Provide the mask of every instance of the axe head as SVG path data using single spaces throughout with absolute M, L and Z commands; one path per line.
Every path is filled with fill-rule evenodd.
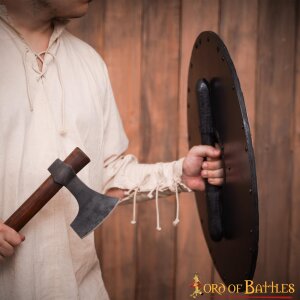
M 91 189 L 82 182 L 76 175 L 72 167 L 58 159 L 48 168 L 55 183 L 65 186 L 75 197 L 79 205 L 79 211 L 71 226 L 76 233 L 82 238 L 89 234 L 92 231 L 96 229 L 113 210 L 118 204 L 118 199 L 101 194 Z
M 118 199 L 101 194 L 94 191 L 85 186 L 87 188 L 82 190 L 79 198 L 75 196 L 79 204 L 79 211 L 76 217 L 71 224 L 71 226 L 76 233 L 82 238 L 83 238 L 98 227 L 104 220 L 113 210 L 117 205 Z

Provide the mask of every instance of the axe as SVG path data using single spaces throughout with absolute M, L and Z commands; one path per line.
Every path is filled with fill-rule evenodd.
M 111 212 L 115 208 L 118 203 L 118 199 L 101 194 L 87 187 L 76 175 L 81 169 L 87 165 L 90 161 L 89 157 L 84 152 L 78 148 L 75 148 L 69 156 L 63 161 L 56 159 L 48 169 L 51 174 L 31 196 L 6 220 L 5 224 L 17 231 L 20 231 L 49 200 L 64 186 L 74 195 L 79 205 L 79 212 L 73 221 L 70 225 L 80 238 L 83 238 L 96 228 Z

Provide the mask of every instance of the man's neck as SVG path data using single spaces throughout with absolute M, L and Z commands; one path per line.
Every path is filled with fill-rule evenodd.
M 13 27 L 18 31 L 32 50 L 38 53 L 42 52 L 47 50 L 51 36 L 53 31 L 53 27 L 52 20 L 40 10 L 35 12 L 33 8 L 29 6 L 24 7 L 16 5 L 14 1 L 9 1 L 4 1 L 11 22 Z

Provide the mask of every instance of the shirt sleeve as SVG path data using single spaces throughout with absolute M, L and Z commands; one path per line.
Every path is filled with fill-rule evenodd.
M 128 140 L 124 131 L 121 119 L 116 105 L 106 67 L 105 66 L 106 80 L 106 89 L 104 105 L 104 138 L 103 140 L 104 156 L 103 191 L 106 192 L 110 189 L 115 188 L 121 189 L 125 191 L 125 197 L 121 201 L 133 202 L 133 218 L 132 223 L 136 224 L 136 202 L 145 200 L 155 198 L 156 203 L 157 225 L 157 229 L 160 230 L 158 198 L 164 196 L 175 194 L 177 206 L 176 217 L 174 221 L 175 226 L 179 221 L 179 204 L 178 193 L 184 191 L 191 191 L 188 187 L 184 185 L 181 179 L 182 171 L 182 165 L 183 159 L 176 161 L 167 163 L 145 164 L 140 164 L 135 156 L 131 155 L 123 155 L 128 146 Z

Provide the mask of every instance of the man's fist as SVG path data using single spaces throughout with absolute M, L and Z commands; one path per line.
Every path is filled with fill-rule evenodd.
M 192 147 L 183 161 L 183 170 L 182 179 L 183 183 L 191 189 L 196 190 L 205 191 L 205 184 L 204 179 L 207 178 L 209 183 L 215 185 L 222 185 L 224 181 L 224 172 L 221 159 L 220 159 L 221 151 L 218 149 L 211 146 L 200 145 Z M 207 158 L 206 162 L 203 158 Z
M 4 260 L 6 258 L 4 257 L 12 256 L 14 253 L 15 247 L 17 247 L 21 242 L 25 240 L 25 237 L 14 230 L 8 226 L 1 222 L 1 219 L 0 221 L 0 262 Z

